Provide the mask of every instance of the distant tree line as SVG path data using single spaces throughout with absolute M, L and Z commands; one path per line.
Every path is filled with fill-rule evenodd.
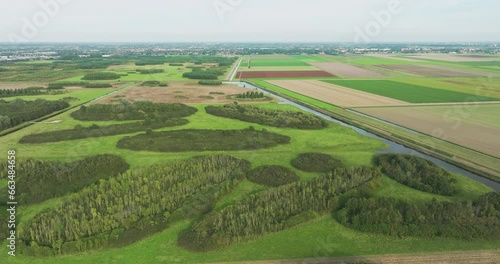
M 412 188 L 426 192 L 450 196 L 458 192 L 458 188 L 455 183 L 456 181 L 449 172 L 429 161 L 412 155 L 394 154 L 383 154 L 375 157 L 375 163 L 380 166 L 383 173 L 399 182 Z
M 165 119 L 172 118 L 181 118 L 190 116 L 194 114 L 198 111 L 196 108 L 181 104 L 155 104 L 149 101 L 140 101 L 132 103 L 128 101 L 122 100 L 117 104 L 95 104 L 88 106 L 81 106 L 79 110 L 75 111 L 70 115 L 75 119 L 83 121 L 104 121 L 115 120 L 119 121 L 124 120 L 140 120 L 161 118 Z
M 63 82 L 49 83 L 48 88 L 52 90 L 63 89 L 67 87 L 75 87 L 94 88 L 108 88 L 113 87 L 113 85 L 109 83 L 94 83 L 79 81 L 75 81 L 77 82 Z
M 0 72 L 5 72 L 9 70 L 5 68 L 1 68 L 0 66 Z
M 311 181 L 294 183 L 276 188 L 270 189 L 251 196 L 237 204 L 209 214 L 200 221 L 192 225 L 190 229 L 179 236 L 178 244 L 182 247 L 192 251 L 202 251 L 213 250 L 239 242 L 245 241 L 271 233 L 278 232 L 302 223 L 322 213 L 335 209 L 338 205 L 340 195 L 350 190 L 366 183 L 375 178 L 380 176 L 380 172 L 376 169 L 367 167 L 344 169 L 334 171 L 330 174 Z
M 344 167 L 342 161 L 338 160 L 327 154 L 319 153 L 302 153 L 297 158 L 293 159 L 291 164 L 296 168 L 303 171 L 308 172 L 323 172 L 323 173 L 331 171 L 335 169 L 339 169 Z
M 163 69 L 139 69 L 141 70 L 136 70 L 141 74 L 150 74 L 163 73 L 166 71 Z
M 236 130 L 200 130 L 190 129 L 188 130 L 179 130 L 160 132 L 152 132 L 131 137 L 126 137 L 117 142 L 117 147 L 120 148 L 138 151 L 171 152 L 204 151 L 224 151 L 251 150 L 267 148 L 273 147 L 282 144 L 287 144 L 291 141 L 290 137 L 265 131 L 258 131 L 250 129 Z
M 24 96 L 35 95 L 39 95 L 47 93 L 42 89 L 40 88 L 24 88 L 22 89 L 0 89 L 0 98 L 7 97 Z
M 32 255 L 42 255 L 65 254 L 87 251 L 107 247 L 127 236 L 130 242 L 137 238 L 130 238 L 131 235 L 140 237 L 145 233 L 160 226 L 164 228 L 176 221 L 196 216 L 209 210 L 225 194 L 234 189 L 250 167 L 250 162 L 227 156 L 203 156 L 170 165 L 157 165 L 147 168 L 133 170 L 120 176 L 101 181 L 82 191 L 67 198 L 63 203 L 43 212 L 39 213 L 26 223 L 20 231 L 18 245 L 23 254 Z
M 31 121 L 47 115 L 57 111 L 59 111 L 69 107 L 69 103 L 62 100 L 56 101 L 49 101 L 41 99 L 38 99 L 34 101 L 25 101 L 20 99 L 16 99 L 11 101 L 0 100 L 0 131 L 10 128 L 14 127 L 25 122 Z
M 49 199 L 63 196 L 70 193 L 78 191 L 85 187 L 102 179 L 113 177 L 128 170 L 129 166 L 121 157 L 110 155 L 99 155 L 68 163 L 49 161 L 44 161 L 28 160 L 19 162 L 16 168 L 17 175 L 16 182 L 17 200 L 23 204 L 33 204 L 42 202 Z M 7 176 L 7 169 L 5 165 L 1 170 L 3 178 Z M 7 189 L 3 193 L 7 194 Z
M 500 241 L 500 193 L 490 193 L 480 197 L 477 202 L 468 201 L 459 203 L 441 202 L 434 200 L 421 204 L 411 204 L 390 198 L 358 198 L 350 199 L 345 207 L 338 214 L 337 219 L 346 226 L 364 232 L 378 233 L 400 237 L 414 236 L 427 238 L 448 237 L 466 240 L 481 239 Z
M 89 73 L 83 76 L 82 80 L 113 80 L 118 79 L 122 76 L 118 74 L 113 72 L 97 72 L 95 73 Z
M 247 179 L 252 182 L 259 184 L 274 187 L 276 187 L 300 181 L 300 177 L 296 173 L 289 169 L 285 167 L 276 165 L 267 165 L 265 166 L 261 166 L 251 170 L 247 174 Z
M 188 72 L 183 74 L 183 78 L 193 79 L 204 80 L 218 80 L 219 76 L 223 75 L 224 71 L 219 70 L 211 69 L 204 70 L 196 68 L 193 68 L 192 72 Z
M 201 80 L 198 82 L 200 85 L 215 86 L 219 86 L 223 84 L 222 81 L 216 80 Z
M 172 119 L 158 118 L 153 120 L 149 119 L 143 121 L 125 124 L 118 124 L 106 126 L 99 126 L 95 124 L 89 127 L 85 127 L 78 125 L 73 129 L 47 132 L 39 134 L 33 134 L 27 135 L 20 139 L 18 143 L 25 144 L 35 144 L 53 142 L 58 142 L 70 140 L 76 140 L 80 139 L 101 137 L 117 135 L 128 134 L 155 129 L 185 125 L 189 123 L 189 121 L 185 119 Z
M 328 123 L 319 117 L 301 112 L 288 111 L 274 110 L 261 108 L 249 105 L 228 104 L 223 106 L 208 106 L 205 108 L 206 112 L 212 115 L 228 118 L 235 119 L 246 122 L 250 122 L 265 125 L 276 127 L 282 127 L 304 129 L 321 129 L 326 127 Z
M 168 87 L 168 83 L 164 82 L 156 81 L 145 81 L 141 83 L 141 86 L 144 87 Z
M 250 91 L 248 92 L 236 95 L 236 98 L 241 99 L 260 99 L 265 98 L 264 93 L 255 91 Z

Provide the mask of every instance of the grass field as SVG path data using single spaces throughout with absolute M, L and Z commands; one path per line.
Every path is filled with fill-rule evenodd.
M 457 102 L 486 101 L 496 101 L 496 98 L 481 96 L 446 90 L 437 89 L 413 84 L 382 80 L 372 80 L 368 81 L 364 80 L 327 80 L 326 82 L 350 88 L 383 96 L 411 103 L 434 103 Z
M 273 67 L 294 66 L 311 66 L 307 63 L 299 60 L 289 59 L 291 60 L 268 60 L 256 59 L 252 59 L 249 64 L 253 67 Z

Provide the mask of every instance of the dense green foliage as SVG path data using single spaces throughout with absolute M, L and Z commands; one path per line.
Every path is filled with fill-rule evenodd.
M 276 127 L 280 127 L 304 129 L 320 129 L 326 127 L 327 123 L 322 119 L 311 114 L 307 114 L 302 112 L 271 110 L 248 105 L 229 104 L 222 106 L 208 106 L 205 108 L 206 112 L 212 115 L 234 119 L 242 121 L 256 123 Z
M 236 95 L 236 98 L 241 99 L 260 99 L 265 98 L 264 93 L 260 92 L 252 91 L 250 91 L 248 92 Z
M 477 202 L 464 202 L 460 203 L 440 202 L 435 200 L 422 204 L 411 204 L 389 198 L 370 198 L 350 199 L 345 208 L 338 213 L 338 219 L 342 224 L 360 231 L 379 233 L 398 237 L 415 236 L 430 238 L 439 237 L 450 237 L 467 240 L 480 239 L 500 240 L 500 193 L 491 193 L 481 197 Z
M 191 159 L 171 165 L 157 165 L 147 168 L 130 171 L 123 175 L 104 180 L 71 196 L 63 203 L 51 209 L 38 214 L 25 224 L 19 234 L 20 243 L 29 247 L 23 253 L 37 255 L 44 254 L 80 252 L 105 247 L 122 238 L 130 238 L 130 235 L 138 236 L 152 228 L 159 226 L 166 227 L 169 223 L 198 215 L 207 211 L 213 206 L 220 196 L 228 192 L 237 185 L 249 168 L 249 162 L 228 156 L 205 156 Z
M 69 107 L 68 103 L 62 100 L 56 101 L 47 101 L 42 99 L 38 99 L 34 101 L 25 101 L 20 99 L 16 99 L 11 101 L 0 100 L 0 131 L 16 126 L 25 122 L 34 120 L 52 113 Z
M 184 119 L 165 119 L 159 118 L 154 120 L 147 120 L 138 122 L 123 124 L 119 124 L 107 126 L 103 126 L 93 125 L 89 127 L 76 126 L 74 129 L 54 131 L 45 133 L 28 135 L 21 138 L 19 142 L 23 144 L 33 144 L 53 142 L 57 142 L 80 139 L 102 137 L 116 135 L 129 134 L 148 130 L 149 129 L 157 129 L 167 127 L 181 126 L 189 123 L 189 121 Z
M 93 83 L 81 81 L 77 81 L 79 82 L 61 82 L 49 83 L 48 88 L 52 90 L 63 89 L 66 87 L 70 87 L 75 86 L 75 87 L 94 88 L 108 88 L 113 87 L 112 84 L 108 83 Z
M 220 151 L 253 150 L 273 147 L 282 144 L 287 144 L 291 141 L 290 137 L 277 134 L 265 131 L 257 131 L 252 129 L 234 130 L 199 130 L 192 129 L 188 130 L 183 130 L 160 132 L 142 134 L 131 137 L 126 137 L 122 139 L 117 143 L 117 147 L 125 149 L 140 151 L 171 152 L 204 151 Z
M 180 66 L 178 67 L 183 66 L 185 65 L 182 63 L 170 63 L 169 66 Z
M 141 70 L 136 70 L 141 74 L 152 74 L 163 73 L 166 71 L 163 69 L 139 69 Z
M 198 82 L 200 85 L 215 86 L 219 86 L 223 84 L 222 81 L 216 80 L 201 80 Z
M 447 90 L 433 88 L 412 84 L 386 80 L 329 80 L 324 82 L 326 82 L 354 89 L 399 100 L 411 103 L 432 103 L 455 102 L 465 102 L 470 101 L 472 96 L 474 101 L 496 101 L 499 99 L 477 95 L 473 96 L 470 94 Z
M 26 88 L 22 89 L 0 89 L 0 98 L 5 97 L 23 96 L 36 95 L 44 94 L 40 88 Z
M 418 190 L 443 195 L 454 195 L 458 190 L 455 185 L 456 181 L 449 172 L 429 161 L 412 155 L 392 154 L 384 154 L 382 155 L 378 155 L 375 159 L 375 163 L 380 166 L 383 173 L 403 184 Z
M 322 173 L 328 172 L 334 169 L 338 169 L 344 167 L 341 161 L 327 154 L 317 153 L 303 153 L 293 160 L 292 161 L 292 165 L 296 168 L 303 171 L 310 172 L 324 172 Z
M 16 189 L 18 202 L 25 204 L 32 204 L 41 202 L 50 199 L 63 196 L 69 193 L 78 191 L 85 187 L 102 179 L 106 179 L 115 176 L 128 170 L 129 166 L 121 157 L 110 155 L 100 155 L 69 163 L 53 162 L 49 162 L 30 160 L 19 162 L 16 168 Z M 4 178 L 7 174 L 5 168 L 1 170 Z M 6 189 L 3 193 L 7 194 Z
M 94 73 L 90 73 L 85 75 L 82 79 L 85 80 L 112 80 L 119 79 L 121 76 L 119 74 L 112 72 L 98 72 Z
M 289 169 L 285 167 L 276 165 L 271 165 L 269 166 L 261 166 L 256 168 L 252 170 L 247 173 L 247 179 L 255 183 L 268 186 L 276 187 L 299 181 L 300 177 L 296 173 Z
M 83 106 L 77 111 L 74 112 L 70 115 L 77 120 L 86 121 L 131 120 L 140 120 L 162 118 L 162 119 L 171 118 L 181 118 L 191 116 L 197 112 L 196 108 L 187 106 L 182 104 L 157 104 L 147 101 L 139 101 L 132 103 L 123 100 L 118 104 L 94 104 L 87 107 Z
M 194 224 L 188 231 L 179 236 L 179 245 L 189 250 L 198 251 L 212 250 L 235 243 L 251 239 L 263 235 L 280 231 L 301 223 L 305 219 L 311 219 L 303 214 L 310 215 L 310 212 L 322 213 L 334 209 L 338 204 L 338 196 L 343 193 L 363 184 L 380 175 L 379 171 L 373 168 L 361 167 L 334 171 L 330 174 L 308 182 L 295 183 L 268 190 L 251 196 L 235 205 L 210 214 L 199 222 Z
M 86 88 L 109 88 L 113 87 L 113 85 L 109 83 L 90 83 L 83 86 Z
M 165 82 L 155 81 L 145 81 L 141 83 L 141 86 L 144 87 L 166 87 L 169 85 Z
M 5 68 L 0 68 L 0 72 L 5 72 L 9 70 Z
M 206 80 L 218 80 L 219 76 L 223 75 L 224 73 L 223 71 L 211 70 L 213 69 L 203 70 L 194 68 L 192 72 L 188 72 L 183 74 L 183 78 L 193 79 Z

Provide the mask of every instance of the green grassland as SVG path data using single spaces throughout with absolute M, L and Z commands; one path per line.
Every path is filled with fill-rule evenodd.
M 328 80 L 326 82 L 354 89 L 391 98 L 411 103 L 434 103 L 457 102 L 482 101 L 494 101 L 498 100 L 495 98 L 480 96 L 474 96 L 469 94 L 447 90 L 436 89 L 428 87 L 406 83 L 383 80 L 372 80 L 368 81 L 364 80 Z

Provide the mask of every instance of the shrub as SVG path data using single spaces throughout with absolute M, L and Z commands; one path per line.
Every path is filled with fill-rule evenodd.
M 200 85 L 215 86 L 219 86 L 223 84 L 222 81 L 214 80 L 201 80 L 198 82 Z
M 293 160 L 292 161 L 292 165 L 296 168 L 303 171 L 310 172 L 321 172 L 323 173 L 328 172 L 334 169 L 338 169 L 344 167 L 340 160 L 336 159 L 329 155 L 320 153 L 303 153 Z
M 121 76 L 115 73 L 111 72 L 99 72 L 95 73 L 90 73 L 85 75 L 82 79 L 85 80 L 112 80 L 119 79 Z
M 247 179 L 255 183 L 272 187 L 276 187 L 299 181 L 300 179 L 296 173 L 289 169 L 282 166 L 273 165 L 269 166 L 264 166 L 258 167 L 252 170 L 247 173 Z

